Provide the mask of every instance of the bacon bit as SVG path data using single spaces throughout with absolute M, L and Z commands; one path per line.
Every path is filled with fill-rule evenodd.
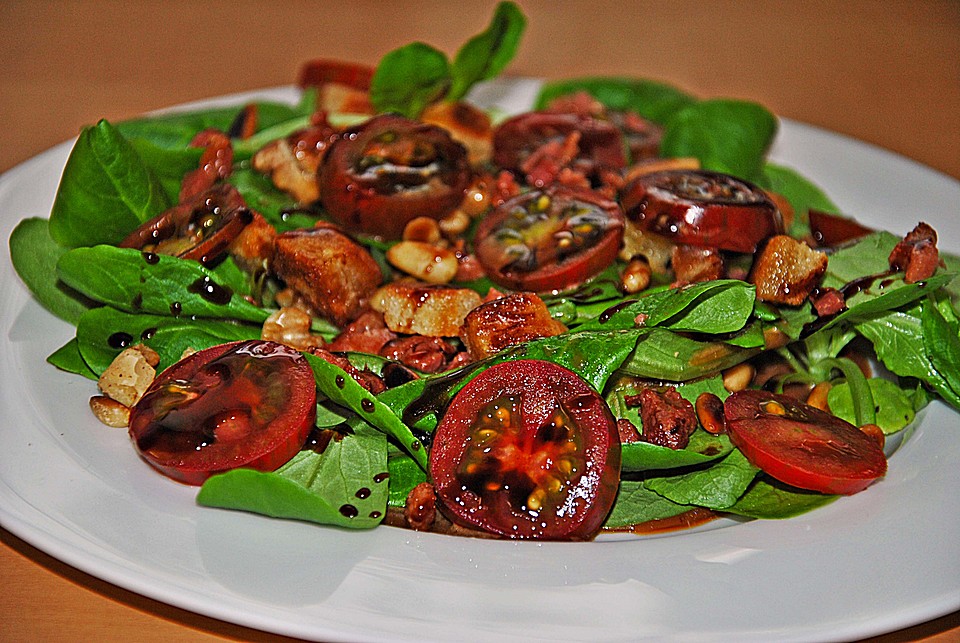
M 675 450 L 684 448 L 688 445 L 690 436 L 697 427 L 698 421 L 694 406 L 680 395 L 672 385 L 661 390 L 650 388 L 643 389 L 639 394 L 625 397 L 625 402 L 628 407 L 639 406 L 643 429 L 642 440 L 649 443 L 667 447 Z
M 578 154 L 581 135 L 580 131 L 571 131 L 562 141 L 556 140 L 547 142 L 532 152 L 523 163 L 520 169 L 525 173 L 527 182 L 532 186 L 541 187 L 555 183 L 562 170 L 568 167 Z
M 649 315 L 645 313 L 639 313 L 634 319 L 634 325 L 638 327 L 643 327 L 648 319 L 649 319 Z
M 455 347 L 441 338 L 416 335 L 407 337 L 397 338 L 386 343 L 378 353 L 382 356 L 397 361 L 410 368 L 425 373 L 436 373 L 447 370 L 449 361 L 457 352 Z
M 834 315 L 846 309 L 845 299 L 843 293 L 837 289 L 829 287 L 815 290 L 810 296 L 811 301 L 819 317 L 826 317 Z
M 546 107 L 546 111 L 560 113 L 570 113 L 582 116 L 597 118 L 605 117 L 606 109 L 603 104 L 586 91 L 581 90 L 570 94 L 560 96 L 552 100 Z
M 436 518 L 436 493 L 431 483 L 423 482 L 414 487 L 407 496 L 404 509 L 404 517 L 407 524 L 411 529 L 422 531 L 429 530 L 433 525 Z
M 642 441 L 640 433 L 636 426 L 628 419 L 622 418 L 617 420 L 617 428 L 620 440 L 623 444 L 639 442 Z
M 198 169 L 188 172 L 182 181 L 179 199 L 182 202 L 201 193 L 210 188 L 219 180 L 225 179 L 232 173 L 233 151 L 230 139 L 221 131 L 213 129 L 207 129 L 198 133 L 190 143 L 190 147 L 201 147 L 205 148 L 201 156 Z
M 517 182 L 515 176 L 510 172 L 502 169 L 497 176 L 490 197 L 490 206 L 494 208 L 498 207 L 511 198 L 520 194 L 521 190 L 520 186 Z
M 373 354 L 379 354 L 384 345 L 398 336 L 387 328 L 380 313 L 373 311 L 368 311 L 363 313 L 352 322 L 338 335 L 328 345 L 329 350 L 336 352 L 347 352 L 352 351 Z
M 940 262 L 938 250 L 936 246 L 937 240 L 936 231 L 926 223 L 921 222 L 896 245 L 889 257 L 889 264 L 891 269 L 905 272 L 904 281 L 908 283 L 915 283 L 928 278 L 934 274 Z

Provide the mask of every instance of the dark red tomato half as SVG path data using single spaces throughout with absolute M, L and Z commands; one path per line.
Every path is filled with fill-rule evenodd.
M 521 360 L 494 365 L 469 382 L 454 398 L 436 431 L 430 457 L 430 471 L 441 506 L 455 522 L 513 539 L 585 540 L 594 537 L 611 509 L 618 489 L 620 465 L 620 442 L 615 422 L 603 399 L 578 375 L 554 363 L 536 360 Z
M 887 461 L 882 449 L 876 440 L 853 425 L 833 415 L 785 396 L 756 390 L 745 390 L 730 395 L 724 403 L 727 431 L 732 441 L 752 463 L 776 479 L 799 488 L 834 494 L 848 495 L 861 491 L 886 473 Z
M 513 117 L 503 122 L 495 130 L 493 136 L 493 160 L 497 166 L 523 173 L 523 167 L 532 154 L 548 143 L 561 143 L 570 135 L 576 133 L 579 138 L 577 142 L 578 152 L 573 165 L 587 176 L 595 176 L 602 169 L 619 170 L 625 166 L 627 161 L 623 138 L 620 130 L 610 122 L 579 114 L 544 112 L 527 112 Z
M 783 222 L 778 208 L 763 190 L 747 182 L 725 174 L 699 170 L 671 170 L 638 176 L 623 189 L 622 202 L 625 214 L 629 222 L 645 230 L 662 235 L 677 243 L 744 253 L 753 253 L 760 242 L 769 237 L 783 232 Z
M 823 247 L 832 247 L 842 245 L 863 237 L 876 231 L 863 225 L 851 218 L 816 210 L 809 210 L 809 222 L 812 236 L 817 245 Z
M 406 224 L 415 217 L 424 216 L 441 219 L 461 203 L 472 178 L 466 149 L 450 137 L 445 129 L 390 114 L 375 117 L 356 127 L 345 131 L 342 136 L 331 144 L 321 166 L 318 178 L 321 202 L 333 219 L 348 230 L 367 233 L 389 238 L 399 238 Z
M 280 344 L 266 341 L 251 340 L 221 345 L 192 354 L 161 373 L 132 410 L 129 432 L 136 449 L 147 462 L 166 475 L 181 482 L 197 485 L 215 473 L 241 467 L 272 471 L 292 458 L 304 443 L 315 422 L 316 392 L 312 369 L 300 353 Z
M 507 201 L 488 214 L 478 227 L 474 239 L 474 252 L 492 281 L 507 288 L 541 293 L 562 290 L 575 286 L 598 274 L 615 260 L 623 239 L 624 217 L 618 204 L 591 191 L 555 186 L 542 190 L 533 190 Z

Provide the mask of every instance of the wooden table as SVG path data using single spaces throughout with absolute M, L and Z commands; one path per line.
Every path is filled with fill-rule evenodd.
M 604 0 L 521 3 L 530 23 L 519 54 L 509 69 L 512 74 L 552 77 L 618 73 L 666 80 L 700 97 L 726 96 L 756 100 L 781 115 L 828 128 L 890 149 L 960 179 L 960 3 L 951 0 L 901 3 L 862 1 L 629 2 Z M 3 125 L 0 172 L 73 135 L 99 118 L 120 119 L 172 104 L 239 91 L 291 83 L 303 59 L 332 57 L 373 64 L 389 50 L 418 38 L 448 53 L 486 25 L 495 2 L 392 1 L 227 2 L 82 0 L 59 2 L 4 2 L 0 7 L 0 114 Z M 286 640 L 175 609 L 108 584 L 57 561 L 5 531 L 0 531 L 0 639 L 7 640 Z M 960 641 L 960 613 L 879 638 L 883 641 Z

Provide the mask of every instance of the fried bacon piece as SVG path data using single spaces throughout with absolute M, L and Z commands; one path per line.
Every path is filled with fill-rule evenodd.
M 642 423 L 642 441 L 674 449 L 682 449 L 686 447 L 692 434 L 697 426 L 697 416 L 693 405 L 679 394 L 675 387 L 670 386 L 663 389 L 645 388 L 639 394 L 626 396 L 625 401 L 628 407 L 639 406 Z
M 218 181 L 226 178 L 232 173 L 233 153 L 231 141 L 227 135 L 217 129 L 207 129 L 198 133 L 191 141 L 190 146 L 204 148 L 198 168 L 187 173 L 182 180 L 179 198 L 181 202 L 188 200 L 209 189 Z
M 796 306 L 801 304 L 819 283 L 826 271 L 828 259 L 825 253 L 812 249 L 804 243 L 786 235 L 779 235 L 771 238 L 755 260 L 750 277 L 750 282 L 756 285 L 758 299 L 772 303 Z
M 352 322 L 336 337 L 329 343 L 328 347 L 331 351 L 354 352 L 361 352 L 371 354 L 379 354 L 384 345 L 397 338 L 397 334 L 388 329 L 381 314 L 372 310 L 363 313 Z
M 493 355 L 508 347 L 526 342 L 536 338 L 558 335 L 568 331 L 565 326 L 552 318 L 545 304 L 535 293 L 513 293 L 480 305 L 468 313 L 460 330 L 459 335 L 471 358 L 478 360 Z
M 889 264 L 892 270 L 904 271 L 904 282 L 909 283 L 915 283 L 931 277 L 935 272 L 940 263 L 939 253 L 937 247 L 937 233 L 930 225 L 921 222 L 898 243 L 889 256 Z
M 260 173 L 268 175 L 277 188 L 289 194 L 300 203 L 311 203 L 319 199 L 319 189 L 317 183 L 317 174 L 318 168 L 329 145 L 339 134 L 327 121 L 324 113 L 320 112 L 313 117 L 311 127 L 297 131 L 285 138 L 275 140 L 256 152 L 251 161 L 254 169 Z
M 399 362 L 412 369 L 426 373 L 436 373 L 447 369 L 450 361 L 457 352 L 454 346 L 442 338 L 438 337 L 427 337 L 418 335 L 399 337 L 388 342 L 381 348 L 380 355 Z
M 310 229 L 285 232 L 276 238 L 272 270 L 316 312 L 339 326 L 345 326 L 367 308 L 370 297 L 382 281 L 382 274 L 377 263 L 365 249 L 333 226 L 325 225 Z

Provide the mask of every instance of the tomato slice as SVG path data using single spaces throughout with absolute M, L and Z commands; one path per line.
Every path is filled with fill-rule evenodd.
M 469 382 L 454 398 L 435 433 L 430 460 L 430 470 L 441 505 L 456 522 L 505 537 L 521 539 L 584 540 L 595 536 L 613 505 L 619 484 L 620 444 L 615 421 L 601 397 L 578 375 L 554 363 L 536 360 L 521 360 L 494 365 Z
M 882 449 L 876 440 L 849 423 L 831 414 L 782 395 L 756 390 L 743 390 L 729 396 L 724 404 L 727 431 L 732 441 L 752 463 L 776 479 L 799 488 L 834 494 L 848 495 L 861 491 L 886 473 L 887 461 Z
M 769 237 L 783 232 L 783 223 L 779 210 L 771 199 L 758 187 L 726 174 L 700 170 L 672 170 L 641 175 L 627 185 L 622 194 L 623 207 L 628 221 L 644 230 L 662 235 L 677 243 L 745 253 L 753 253 L 760 242 Z
M 851 218 L 816 210 L 810 210 L 808 214 L 811 233 L 818 246 L 825 247 L 833 247 L 842 245 L 863 237 L 876 231 L 859 223 Z
M 321 202 L 333 219 L 348 230 L 378 235 L 387 238 L 399 238 L 406 224 L 415 217 L 424 216 L 440 219 L 450 213 L 463 199 L 472 177 L 465 148 L 441 128 L 411 120 L 391 113 L 372 118 L 363 124 L 348 130 L 331 144 L 321 166 L 318 180 Z
M 215 473 L 241 467 L 272 471 L 292 458 L 304 443 L 315 422 L 316 391 L 312 369 L 300 353 L 283 345 L 267 341 L 251 340 L 217 346 L 192 354 L 161 373 L 131 412 L 129 433 L 137 450 L 146 461 L 167 476 L 184 483 L 198 485 Z
M 143 223 L 125 237 L 117 246 L 124 248 L 134 248 L 198 261 L 205 264 L 211 263 L 226 252 L 231 244 L 254 218 L 239 192 L 231 184 L 219 183 L 206 190 L 189 198 Z
M 534 190 L 508 200 L 487 216 L 478 226 L 474 239 L 475 254 L 492 281 L 504 287 L 540 293 L 567 289 L 583 282 L 599 273 L 616 259 L 623 237 L 624 217 L 618 204 L 594 192 L 558 186 Z

